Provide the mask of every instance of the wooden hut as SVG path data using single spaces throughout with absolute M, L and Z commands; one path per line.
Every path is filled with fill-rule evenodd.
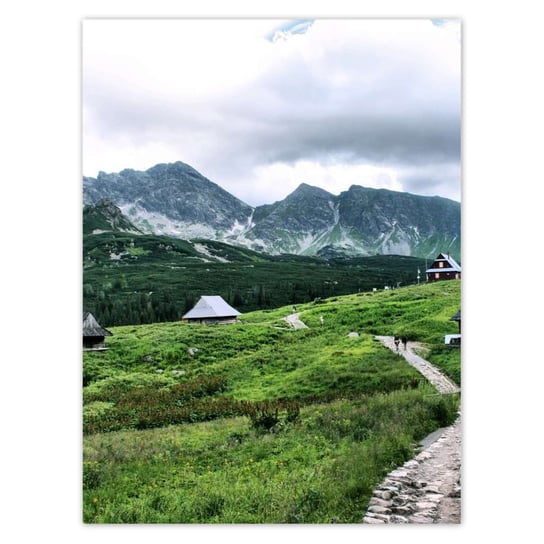
M 199 300 L 193 308 L 182 317 L 182 321 L 191 323 L 210 324 L 229 324 L 236 323 L 237 317 L 242 314 L 232 307 L 220 296 L 201 296 Z
M 458 322 L 459 334 L 461 333 L 461 310 L 459 310 L 455 315 L 450 318 L 450 320 L 456 321 Z
M 461 309 L 454 316 L 449 319 L 458 322 L 459 332 L 456 334 L 451 334 L 445 335 L 444 340 L 446 345 L 457 347 L 461 347 Z
M 88 312 L 83 312 L 83 351 L 96 350 L 103 350 L 107 349 L 105 346 L 105 336 L 112 336 L 111 332 L 103 328 L 98 322 L 92 313 Z
M 433 281 L 457 279 L 461 279 L 461 267 L 450 254 L 440 253 L 433 262 L 431 266 L 426 271 L 426 275 L 427 281 Z

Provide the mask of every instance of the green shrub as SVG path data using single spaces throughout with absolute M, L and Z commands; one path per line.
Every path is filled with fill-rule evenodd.
M 82 477 L 83 489 L 86 490 L 97 488 L 101 482 L 101 468 L 99 463 L 94 461 L 84 461 L 83 466 Z

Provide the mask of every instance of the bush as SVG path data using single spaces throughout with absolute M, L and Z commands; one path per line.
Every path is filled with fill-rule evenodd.
M 101 482 L 101 473 L 100 464 L 95 461 L 84 461 L 83 466 L 82 477 L 83 489 L 86 490 L 97 488 Z
M 269 432 L 278 427 L 280 423 L 292 423 L 298 420 L 300 416 L 300 412 L 301 402 L 280 399 L 280 400 L 253 402 L 246 402 L 242 403 L 243 413 L 250 418 L 252 427 L 260 431 Z

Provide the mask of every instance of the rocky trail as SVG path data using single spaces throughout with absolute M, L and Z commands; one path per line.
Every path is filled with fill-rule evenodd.
M 370 524 L 405 523 L 437 524 L 435 523 L 461 523 L 461 415 L 453 425 L 432 434 L 421 444 L 424 449 L 413 459 L 391 472 L 375 490 L 362 523 Z M 405 348 L 401 344 L 398 348 L 398 352 L 433 384 L 440 394 L 459 393 L 459 387 L 416 353 L 415 350 L 422 350 L 420 345 L 408 342 Z M 393 337 L 378 336 L 377 338 L 393 351 L 397 351 Z
M 284 318 L 287 323 L 293 328 L 297 329 L 304 328 L 308 328 L 306 324 L 300 320 L 299 314 L 294 312 Z
M 453 382 L 432 365 L 417 354 L 418 349 L 420 352 L 423 348 L 419 343 L 413 342 L 407 342 L 405 349 L 400 343 L 398 348 L 398 353 L 406 359 L 408 363 L 421 373 L 436 388 L 439 393 L 446 394 L 459 392 L 460 388 Z M 394 337 L 382 336 L 376 336 L 375 338 L 383 343 L 393 351 L 397 350 L 394 341 Z
M 461 414 L 450 427 L 436 431 L 424 439 L 420 444 L 421 450 L 416 457 L 389 473 L 374 491 L 362 522 L 368 524 L 459 524 L 461 520 Z M 376 336 L 385 346 L 403 356 L 409 364 L 416 368 L 436 389 L 438 394 L 458 394 L 461 388 L 418 354 L 424 351 L 423 346 L 415 342 L 395 344 L 395 338 L 391 336 Z M 306 324 L 301 321 L 298 313 L 294 312 L 283 319 L 294 329 L 307 328 Z

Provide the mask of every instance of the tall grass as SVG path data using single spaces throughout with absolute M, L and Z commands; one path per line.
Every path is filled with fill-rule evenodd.
M 247 418 L 238 418 L 152 430 L 100 434 L 87 437 L 84 444 L 84 522 L 93 523 L 351 523 L 360 521 L 375 486 L 387 472 L 413 455 L 415 442 L 436 428 L 452 421 L 457 407 L 455 399 L 429 395 L 431 389 L 423 389 L 376 395 L 355 401 L 345 400 L 305 407 L 298 421 L 286 424 L 274 433 L 262 433 L 252 428 Z

